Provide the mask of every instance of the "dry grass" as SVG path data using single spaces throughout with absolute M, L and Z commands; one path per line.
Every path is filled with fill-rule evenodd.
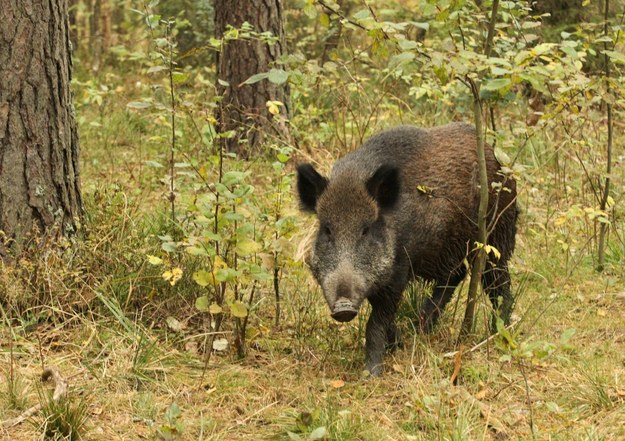
M 521 186 L 523 212 L 516 256 L 512 262 L 513 282 L 521 295 L 516 312 L 520 322 L 514 332 L 515 352 L 494 341 L 462 357 L 457 386 L 450 385 L 455 359 L 442 356 L 454 348 L 463 302 L 450 307 L 437 331 L 429 337 L 416 334 L 410 327 L 408 305 L 399 317 L 404 346 L 386 357 L 386 370 L 381 378 L 363 378 L 363 320 L 343 326 L 330 321 L 323 299 L 305 270 L 294 265 L 283 280 L 284 316 L 280 327 L 272 328 L 272 294 L 266 291 L 263 304 L 251 324 L 261 333 L 250 341 L 247 358 L 238 361 L 233 354 L 215 352 L 203 377 L 203 321 L 192 305 L 197 292 L 189 279 L 171 289 L 145 261 L 145 255 L 154 249 L 161 220 L 153 207 L 164 205 L 156 171 L 142 168 L 142 161 L 151 157 L 144 151 L 134 152 L 132 131 L 123 120 L 113 127 L 116 150 L 89 148 L 90 133 L 83 131 L 84 187 L 88 202 L 87 234 L 83 241 L 59 254 L 43 250 L 14 267 L 0 267 L 0 292 L 4 293 L 0 332 L 0 419 L 12 418 L 22 411 L 14 403 L 37 404 L 37 384 L 43 366 L 56 366 L 70 385 L 71 395 L 88 409 L 86 440 L 178 439 L 183 440 L 306 440 L 318 427 L 326 428 L 326 440 L 478 440 L 505 439 L 494 420 L 504 427 L 508 439 L 569 440 L 625 440 L 625 271 L 617 237 L 610 237 L 618 255 L 603 274 L 595 273 L 586 248 L 567 258 L 550 230 L 556 210 L 566 210 L 567 200 L 554 207 L 545 181 Z M 1 440 L 42 440 L 40 415 L 30 423 L 0 430 Z M 176 318 L 186 326 L 177 332 L 166 325 L 168 315 Z M 9 382 L 11 363 L 20 387 Z M 173 402 L 180 408 L 180 416 L 170 410 Z M 113 308 L 102 303 L 101 298 L 113 300 Z
M 35 385 L 43 364 L 57 366 L 75 392 L 88 398 L 89 429 L 86 439 L 114 440 L 159 439 L 157 432 L 167 425 L 164 414 L 174 401 L 180 408 L 182 433 L 170 439 L 236 440 L 241 439 L 289 439 L 289 432 L 299 432 L 301 439 L 320 426 L 326 427 L 328 439 L 345 440 L 498 439 L 488 419 L 473 402 L 461 399 L 454 389 L 464 388 L 506 427 L 510 439 L 623 439 L 625 432 L 625 325 L 622 316 L 625 300 L 599 278 L 580 275 L 553 292 L 554 299 L 543 299 L 545 293 L 528 288 L 518 312 L 536 303 L 550 304 L 535 324 L 528 320 L 521 325 L 518 341 L 551 342 L 551 355 L 535 357 L 510 362 L 499 361 L 502 351 L 489 344 L 463 357 L 458 386 L 449 385 L 454 361 L 441 355 L 454 348 L 451 333 L 442 329 L 428 339 L 410 332 L 404 320 L 404 346 L 386 359 L 387 370 L 381 379 L 362 378 L 360 325 L 338 326 L 324 318 L 324 306 L 318 297 L 306 324 L 289 321 L 252 342 L 247 359 L 239 362 L 226 355 L 215 355 L 202 382 L 202 361 L 191 344 L 186 352 L 180 336 L 168 334 L 165 329 L 143 329 L 149 344 L 139 347 L 138 332 L 131 334 L 114 319 L 75 314 L 61 324 L 41 326 L 31 331 L 19 325 L 14 327 L 14 371 L 29 387 L 25 393 L 29 403 L 38 401 Z M 4 439 L 41 439 L 39 418 L 34 425 L 25 424 L 3 431 Z M 6 349 L 11 330 L 4 325 L 1 335 L 2 344 L 1 363 L 8 367 L 11 360 Z M 2 396 L 0 414 L 9 418 L 18 414 Z M 289 312 L 301 306 L 301 298 L 289 298 Z M 576 329 L 569 341 L 560 342 L 561 335 L 569 328 Z M 7 375 L 1 376 L 0 390 L 7 390 Z M 297 327 L 307 328 L 308 335 L 296 335 Z

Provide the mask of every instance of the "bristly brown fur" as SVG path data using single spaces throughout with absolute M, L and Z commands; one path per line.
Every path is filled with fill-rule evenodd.
M 339 299 L 342 306 L 350 300 L 357 309 L 365 298 L 373 305 L 372 313 L 367 326 L 367 365 L 372 373 L 379 374 L 384 344 L 394 339 L 394 316 L 406 284 L 415 277 L 435 282 L 434 293 L 425 303 L 418 326 L 425 330 L 431 329 L 466 273 L 464 261 L 477 240 L 477 217 L 479 202 L 476 174 L 477 163 L 475 130 L 471 125 L 456 123 L 430 129 L 403 126 L 383 132 L 371 138 L 358 149 L 336 162 L 328 179 L 320 175 L 309 165 L 299 165 L 298 170 L 298 189 L 302 206 L 318 215 L 320 227 L 310 261 L 311 270 L 321 285 L 331 310 Z M 515 180 L 503 174 L 492 148 L 487 147 L 486 155 L 490 192 L 488 220 L 493 223 L 489 243 L 501 253 L 500 259 L 492 258 L 482 281 L 494 307 L 507 323 L 513 306 L 507 262 L 514 251 L 517 213 Z

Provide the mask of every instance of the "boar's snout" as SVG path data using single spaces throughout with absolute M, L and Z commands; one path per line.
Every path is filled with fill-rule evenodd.
M 358 312 L 351 301 L 343 297 L 341 297 L 335 302 L 331 316 L 334 319 L 340 322 L 348 322 L 355 318 Z

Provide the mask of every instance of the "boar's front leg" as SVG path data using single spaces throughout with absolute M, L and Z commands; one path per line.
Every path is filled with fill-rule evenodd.
M 400 298 L 400 295 L 388 295 L 391 293 L 385 293 L 369 298 L 372 310 L 366 326 L 366 365 L 367 369 L 372 376 L 379 376 L 382 371 L 384 353 L 388 343 L 393 343 L 396 339 L 396 335 L 395 318 Z
M 427 298 L 424 302 L 420 316 L 420 322 L 417 327 L 423 332 L 431 332 L 447 304 L 451 299 L 456 288 L 462 281 L 465 277 L 466 273 L 466 269 L 462 268 L 457 270 L 444 279 L 436 281 L 431 297 Z

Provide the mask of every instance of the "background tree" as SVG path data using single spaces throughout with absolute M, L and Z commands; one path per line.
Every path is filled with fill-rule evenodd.
M 224 138 L 227 150 L 246 156 L 257 151 L 267 136 L 277 135 L 282 136 L 287 135 L 288 131 L 283 120 L 276 123 L 274 117 L 267 104 L 268 100 L 283 103 L 277 107 L 284 118 L 288 115 L 289 90 L 286 82 L 287 76 L 278 74 L 276 78 L 265 79 L 250 84 L 247 80 L 256 75 L 268 72 L 286 51 L 284 36 L 282 0 L 265 1 L 257 0 L 248 0 L 233 2 L 226 0 L 215 0 L 215 30 L 217 38 L 223 39 L 222 49 L 217 57 L 217 93 L 222 97 L 219 110 L 219 129 L 221 133 L 233 131 L 233 136 Z M 228 29 L 241 29 L 245 23 L 249 23 L 255 33 L 228 32 Z M 267 40 L 272 35 L 275 39 Z
M 52 2 L 37 0 L 11 0 L 3 2 L 0 13 L 0 133 L 0 229 L 3 233 L 0 255 L 5 255 L 8 247 L 18 252 L 25 240 L 34 233 L 49 230 L 54 226 L 57 232 L 64 233 L 75 231 L 82 208 L 79 181 L 78 150 L 78 137 L 73 113 L 70 86 L 72 65 L 70 56 L 68 0 Z

